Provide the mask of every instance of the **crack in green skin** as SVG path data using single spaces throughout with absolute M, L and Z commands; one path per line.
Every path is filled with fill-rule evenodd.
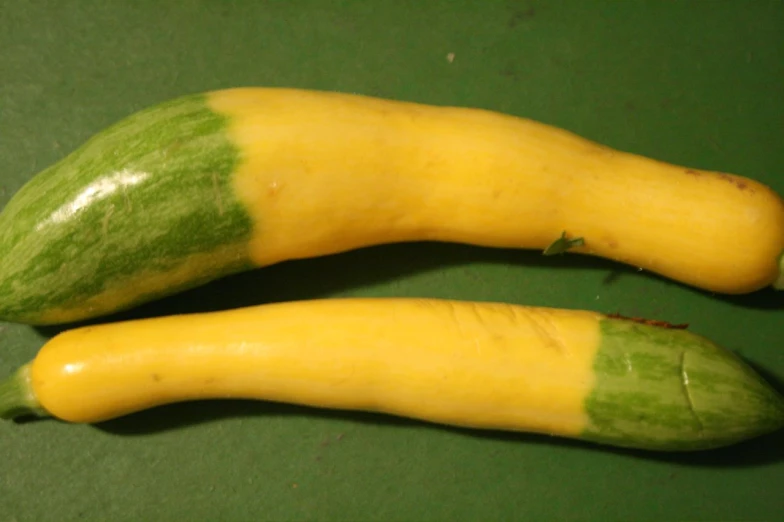
M 69 156 L 36 176 L 15 195 L 0 217 L 0 319 L 35 324 L 71 322 L 117 311 L 184 290 L 250 267 L 246 246 L 253 226 L 249 216 L 235 196 L 230 181 L 241 154 L 226 135 L 227 119 L 207 108 L 205 95 L 201 94 L 176 99 L 137 113 L 102 131 Z
M 710 449 L 724 446 L 772 432 L 784 426 L 784 399 L 752 369 L 734 354 L 691 332 L 651 326 L 620 319 L 603 319 L 601 325 L 601 342 L 594 364 L 597 381 L 585 404 L 590 423 L 581 436 L 586 440 L 614 445 L 665 451 L 680 451 Z

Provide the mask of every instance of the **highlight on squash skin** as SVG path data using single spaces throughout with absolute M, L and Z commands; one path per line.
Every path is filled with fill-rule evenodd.
M 325 408 L 379 412 L 453 426 L 543 433 L 619 446 L 656 450 L 686 451 L 720 447 L 779 429 L 784 423 L 784 400 L 737 357 L 691 332 L 609 318 L 595 312 L 427 299 L 383 298 L 344 298 L 271 304 L 219 312 L 104 324 L 67 331 L 51 339 L 28 366 L 0 385 L 0 417 L 45 413 L 67 422 L 95 423 L 167 403 L 214 398 L 245 398 Z

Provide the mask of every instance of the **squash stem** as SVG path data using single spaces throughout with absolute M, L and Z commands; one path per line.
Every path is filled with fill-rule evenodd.
M 47 416 L 48 414 L 41 406 L 38 402 L 33 391 L 30 373 L 30 364 L 28 363 L 17 370 L 14 374 L 3 381 L 0 381 L 0 419 L 12 419 L 25 416 Z
M 780 290 L 784 290 L 784 252 L 783 250 L 779 258 L 779 272 L 777 280 L 773 284 L 773 288 Z

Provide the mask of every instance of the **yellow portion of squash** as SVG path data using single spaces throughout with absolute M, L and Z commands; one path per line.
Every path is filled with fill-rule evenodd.
M 745 293 L 773 284 L 781 274 L 778 259 L 784 248 L 784 201 L 768 187 L 744 177 L 677 166 L 605 147 L 560 129 L 529 120 L 476 109 L 432 106 L 346 94 L 289 89 L 239 88 L 210 93 L 208 103 L 214 110 L 230 118 L 230 137 L 240 149 L 242 160 L 234 180 L 237 197 L 243 201 L 256 224 L 250 248 L 253 260 L 262 266 L 290 259 L 313 257 L 383 243 L 425 240 L 460 242 L 484 246 L 544 249 L 564 233 L 584 239 L 584 245 L 569 251 L 595 255 L 636 266 L 697 287 L 723 293 Z
M 394 299 L 334 299 L 270 304 L 215 313 L 166 317 L 85 327 L 64 332 L 45 345 L 31 365 L 31 380 L 39 405 L 51 415 L 70 422 L 96 422 L 166 403 L 205 398 L 249 398 L 330 408 L 375 411 L 459 426 L 530 431 L 578 436 L 586 426 L 585 400 L 595 384 L 593 364 L 600 340 L 599 322 L 602 316 L 594 312 L 527 307 L 502 304 L 400 298 Z

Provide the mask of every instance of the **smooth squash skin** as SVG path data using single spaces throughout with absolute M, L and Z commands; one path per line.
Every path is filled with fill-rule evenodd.
M 0 414 L 8 417 L 33 412 L 77 423 L 95 423 L 167 403 L 199 399 L 242 398 L 291 403 L 321 408 L 379 412 L 453 426 L 543 433 L 612 445 L 664 451 L 702 450 L 723 446 L 773 431 L 784 425 L 784 400 L 735 355 L 693 333 L 612 318 L 594 312 L 430 299 L 377 298 L 373 299 L 333 299 L 271 304 L 222 312 L 166 317 L 85 327 L 67 331 L 50 340 L 28 367 L 0 386 Z
M 685 168 L 607 148 L 566 131 L 532 121 L 476 109 L 437 107 L 344 94 L 289 90 L 234 89 L 210 94 L 210 106 L 229 118 L 231 139 L 244 153 L 234 178 L 235 192 L 249 210 L 255 225 L 249 254 L 258 265 L 343 251 L 372 244 L 419 240 L 462 242 L 485 246 L 544 249 L 564 232 L 584 238 L 584 244 L 570 252 L 597 255 L 637 266 L 701 288 L 724 293 L 746 293 L 775 283 L 780 274 L 779 258 L 784 250 L 784 201 L 769 188 L 749 179 L 727 174 Z
M 287 260 L 321 256 L 365 246 L 405 241 L 436 240 L 495 247 L 544 249 L 564 233 L 585 240 L 569 252 L 600 256 L 639 267 L 705 290 L 731 294 L 750 292 L 767 286 L 784 287 L 784 202 L 772 189 L 745 177 L 676 166 L 607 148 L 563 130 L 529 120 L 477 109 L 440 107 L 347 94 L 290 89 L 238 88 L 183 97 L 137 113 L 100 133 L 63 160 L 36 176 L 16 194 L 0 215 L 0 319 L 35 324 L 65 323 L 112 313 L 234 273 Z

